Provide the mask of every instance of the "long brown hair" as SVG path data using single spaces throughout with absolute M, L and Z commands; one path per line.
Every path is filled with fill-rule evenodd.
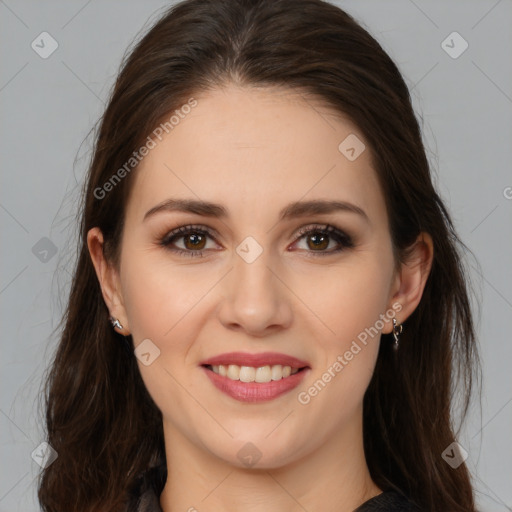
M 434 261 L 420 304 L 406 322 L 399 352 L 394 356 L 384 334 L 374 375 L 364 398 L 364 448 L 372 480 L 382 489 L 399 489 L 427 511 L 475 512 L 471 478 L 464 463 L 454 470 L 440 455 L 455 439 L 450 412 L 457 383 L 462 397 L 461 420 L 466 416 L 479 365 L 469 294 L 470 288 L 461 253 L 465 247 L 458 238 L 447 210 L 433 187 L 429 165 L 408 90 L 398 69 L 376 40 L 343 10 L 320 0 L 188 0 L 173 6 L 134 47 L 125 59 L 98 129 L 80 211 L 79 252 L 59 343 L 45 385 L 47 439 L 59 457 L 41 473 L 38 496 L 44 512 L 78 511 L 83 512 L 122 510 L 137 475 L 165 458 L 161 414 L 146 390 L 136 364 L 131 338 L 124 339 L 112 329 L 87 247 L 87 231 L 96 225 L 104 232 L 106 256 L 118 264 L 124 214 L 136 166 L 106 191 L 104 185 L 131 157 L 163 119 L 200 92 L 231 82 L 246 86 L 286 87 L 312 96 L 354 121 L 367 140 L 385 198 L 390 224 L 390 233 L 397 260 L 402 262 L 420 231 L 431 234 L 434 244 Z

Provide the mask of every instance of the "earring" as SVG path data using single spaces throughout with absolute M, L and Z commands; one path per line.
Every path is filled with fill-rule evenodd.
M 403 330 L 403 324 L 397 324 L 397 320 L 393 318 L 393 333 L 394 339 L 393 348 L 395 352 L 398 350 L 399 346 L 399 338 Z
M 120 323 L 119 320 L 113 317 L 110 317 L 109 319 L 112 324 L 112 325 L 114 328 L 116 327 L 120 329 L 123 329 L 123 327 Z

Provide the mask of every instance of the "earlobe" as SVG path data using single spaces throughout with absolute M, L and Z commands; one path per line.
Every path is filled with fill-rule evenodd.
M 114 267 L 106 258 L 104 252 L 104 241 L 102 232 L 97 226 L 88 231 L 87 238 L 87 243 L 91 259 L 102 291 L 102 295 L 111 317 L 115 318 L 119 322 L 114 327 L 116 331 L 124 335 L 128 335 L 129 331 L 127 319 L 122 296 L 120 289 L 118 272 Z M 120 329 L 119 325 L 123 326 Z
M 432 266 L 434 250 L 433 243 L 431 236 L 427 233 L 422 232 L 407 252 L 407 260 L 402 263 L 399 273 L 395 276 L 394 291 L 390 300 L 390 306 L 399 302 L 401 309 L 396 314 L 397 323 L 402 324 L 414 311 L 420 302 Z M 382 332 L 388 333 L 392 331 L 392 326 L 390 322 Z

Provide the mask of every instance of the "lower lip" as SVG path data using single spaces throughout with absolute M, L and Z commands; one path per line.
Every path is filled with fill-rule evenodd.
M 243 402 L 263 402 L 272 400 L 296 388 L 305 376 L 309 368 L 305 368 L 297 373 L 281 379 L 277 381 L 271 381 L 267 383 L 261 383 L 251 382 L 247 383 L 236 380 L 236 381 L 220 375 L 204 367 L 202 367 L 211 381 L 220 391 L 237 400 Z

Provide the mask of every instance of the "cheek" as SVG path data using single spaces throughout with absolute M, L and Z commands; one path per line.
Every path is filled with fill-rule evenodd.
M 316 312 L 321 321 L 314 320 L 316 327 L 310 330 L 312 339 L 316 339 L 317 365 L 306 386 L 301 389 L 307 394 L 303 401 L 310 399 L 316 404 L 312 408 L 320 407 L 339 411 L 333 415 L 343 416 L 352 412 L 360 405 L 373 373 L 378 353 L 381 331 L 384 326 L 382 318 L 387 312 L 392 269 L 392 258 L 383 254 L 379 256 L 375 251 L 353 259 L 350 265 L 340 266 L 336 271 L 332 270 L 323 277 L 317 275 L 315 291 L 309 293 L 307 301 L 312 311 Z M 337 407 L 343 402 L 343 411 Z
M 201 300 L 214 281 L 213 276 L 207 281 L 191 268 L 170 263 L 166 260 L 165 255 L 140 252 L 132 254 L 124 260 L 122 272 L 123 294 L 125 306 L 135 343 L 145 338 L 154 338 L 157 343 L 167 343 L 180 323 L 186 322 L 187 316 Z
M 122 277 L 124 302 L 135 347 L 148 338 L 159 350 L 158 356 L 153 363 L 147 366 L 139 363 L 139 368 L 147 389 L 161 410 L 172 416 L 172 410 L 188 410 L 190 398 L 182 389 L 183 384 L 190 392 L 198 384 L 190 376 L 196 376 L 199 347 L 197 341 L 200 337 L 206 321 L 210 318 L 213 306 L 211 302 L 215 295 L 215 286 L 219 281 L 219 274 L 214 268 L 207 272 L 199 272 L 196 265 L 179 265 L 175 261 L 170 262 L 166 254 L 160 251 L 133 251 L 123 260 Z M 171 410 L 169 404 L 174 404 Z
M 142 253 L 137 257 L 135 252 L 123 261 L 123 293 L 125 306 L 135 347 L 148 338 L 161 351 L 156 359 L 147 366 L 138 362 L 139 369 L 146 388 L 165 418 L 170 419 L 176 424 L 182 423 L 182 429 L 190 428 L 187 422 L 197 422 L 189 417 L 202 412 L 194 409 L 195 402 L 190 399 L 189 391 L 193 396 L 200 396 L 200 390 L 195 389 L 196 382 L 190 380 L 190 376 L 195 374 L 198 356 L 193 342 L 199 338 L 208 305 L 207 293 L 219 278 L 213 275 L 201 276 L 191 268 L 168 263 L 162 255 Z
M 296 286 L 301 288 L 301 294 L 307 297 L 306 301 L 312 311 L 317 312 L 319 320 L 324 324 L 322 330 L 329 335 L 328 338 L 339 350 L 366 329 L 372 327 L 379 319 L 379 315 L 385 312 L 388 303 L 392 269 L 391 259 L 387 262 L 369 253 L 360 258 L 355 258 L 348 264 L 329 269 L 323 274 L 316 273 L 311 279 L 300 278 Z M 380 321 L 378 325 L 382 329 Z

